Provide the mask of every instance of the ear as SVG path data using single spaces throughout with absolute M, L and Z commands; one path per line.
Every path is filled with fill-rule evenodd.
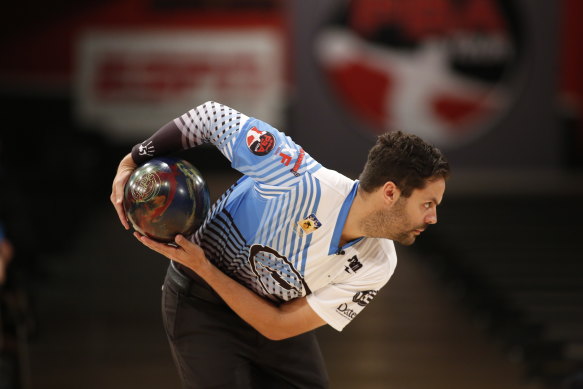
M 400 190 L 399 189 L 394 182 L 390 181 L 388 181 L 383 185 L 382 190 L 383 198 L 386 204 L 392 204 L 396 202 L 399 198 L 401 194 Z

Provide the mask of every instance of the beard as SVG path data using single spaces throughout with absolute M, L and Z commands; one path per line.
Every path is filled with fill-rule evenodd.
M 372 212 L 362 223 L 362 229 L 367 237 L 390 239 L 406 246 L 412 245 L 417 240 L 413 230 L 427 228 L 426 224 L 419 226 L 415 226 L 408 216 L 405 210 L 406 201 L 401 196 L 394 205 L 394 206 L 387 210 L 380 210 Z

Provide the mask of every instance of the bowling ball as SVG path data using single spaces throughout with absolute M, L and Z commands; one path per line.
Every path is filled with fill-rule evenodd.
M 161 157 L 152 159 L 136 168 L 129 178 L 125 186 L 123 205 L 127 218 L 136 231 L 153 239 L 162 242 L 172 242 L 177 234 L 190 235 L 198 228 L 208 213 L 210 203 L 208 187 L 201 174 L 191 163 L 182 159 L 170 157 Z

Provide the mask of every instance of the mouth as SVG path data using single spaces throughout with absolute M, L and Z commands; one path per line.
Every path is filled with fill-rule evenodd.
M 421 228 L 423 229 L 417 229 L 413 230 L 413 232 L 415 235 L 419 235 L 426 230 L 424 229 L 426 228 Z

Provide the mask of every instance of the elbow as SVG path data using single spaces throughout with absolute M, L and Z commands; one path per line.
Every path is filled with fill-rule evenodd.
M 272 324 L 267 326 L 266 328 L 258 329 L 257 328 L 258 332 L 266 338 L 273 341 L 279 341 L 293 337 L 297 334 L 284 327 L 280 327 Z
M 288 335 L 283 332 L 279 331 L 267 330 L 265 331 L 260 331 L 261 334 L 266 338 L 272 341 L 280 341 L 291 337 L 294 335 Z

